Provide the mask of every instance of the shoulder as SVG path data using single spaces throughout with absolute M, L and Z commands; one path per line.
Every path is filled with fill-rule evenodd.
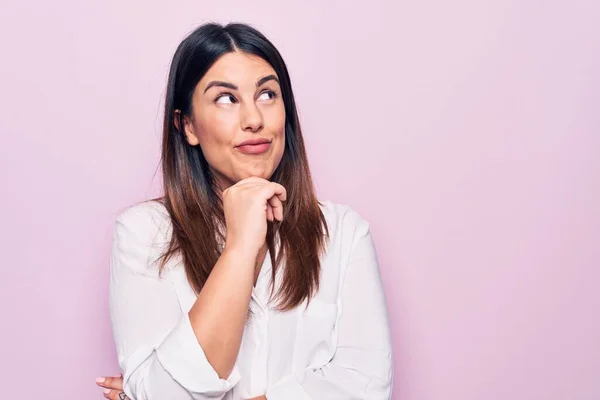
M 162 203 L 154 200 L 148 200 L 126 208 L 117 215 L 115 223 L 117 228 L 123 229 L 135 234 L 141 238 L 142 236 L 147 238 L 160 233 L 166 233 L 170 227 L 170 217 L 166 208 Z
M 325 298 L 332 299 L 332 290 L 339 296 L 340 284 L 344 279 L 353 259 L 362 258 L 366 250 L 371 253 L 372 246 L 369 222 L 353 208 L 345 204 L 341 204 L 330 201 L 320 201 L 321 208 L 326 219 L 328 232 L 326 248 L 322 262 L 322 285 L 320 290 Z M 368 263 L 360 262 L 358 268 L 368 268 Z
M 131 265 L 137 265 L 144 270 L 156 261 L 168 246 L 171 238 L 172 229 L 170 217 L 164 205 L 158 201 L 150 200 L 129 207 L 119 212 L 115 220 L 113 236 L 113 255 L 141 261 L 137 263 L 127 263 Z
M 155 200 L 147 200 L 128 207 L 122 210 L 117 214 L 116 221 L 120 223 L 129 224 L 145 224 L 162 222 L 169 217 L 166 207 L 160 202 Z
M 348 205 L 333 202 L 329 200 L 321 200 L 319 202 L 327 223 L 330 237 L 333 238 L 338 237 L 342 237 L 345 239 L 351 239 L 358 234 L 365 234 L 369 232 L 369 224 L 367 220 L 353 208 Z

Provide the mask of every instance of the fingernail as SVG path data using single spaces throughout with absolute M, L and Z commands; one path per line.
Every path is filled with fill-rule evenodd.
M 105 393 L 103 394 L 107 394 L 111 392 L 111 389 L 105 389 L 103 392 Z
M 99 377 L 97 378 L 96 379 L 96 383 L 100 384 L 105 382 L 106 379 L 103 377 Z

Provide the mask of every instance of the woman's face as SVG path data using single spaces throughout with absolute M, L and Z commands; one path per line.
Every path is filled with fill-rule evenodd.
M 197 85 L 194 92 L 192 102 L 192 117 L 184 117 L 185 133 L 189 145 L 199 145 L 220 187 L 224 189 L 245 178 L 253 176 L 269 179 L 282 158 L 285 142 L 285 110 L 277 75 L 269 63 L 256 56 L 240 52 L 233 52 L 224 55 L 214 63 Z M 255 144 L 241 145 L 250 140 Z

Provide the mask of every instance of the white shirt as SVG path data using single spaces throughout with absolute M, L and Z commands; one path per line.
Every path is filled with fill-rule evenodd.
M 146 202 L 131 207 L 120 214 L 116 220 L 111 258 L 110 281 L 110 314 L 119 363 L 124 375 L 124 391 L 132 400 L 246 399 L 265 394 L 268 400 L 350 399 L 391 399 L 393 373 L 391 343 L 385 299 L 378 269 L 377 257 L 367 222 L 349 207 L 324 201 L 321 206 L 328 225 L 330 237 L 322 263 L 320 289 L 306 310 L 306 302 L 291 311 L 278 312 L 267 302 L 270 292 L 271 263 L 268 253 L 251 296 L 250 307 L 254 315 L 246 325 L 236 363 L 228 379 L 221 379 L 208 361 L 193 331 L 188 314 L 197 297 L 188 283 L 180 257 L 171 258 L 160 279 L 156 261 L 169 243 L 172 228 L 166 208 L 158 202 Z

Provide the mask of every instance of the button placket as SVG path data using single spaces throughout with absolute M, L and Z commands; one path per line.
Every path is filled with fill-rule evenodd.
M 270 287 L 268 278 L 271 267 L 269 253 L 267 253 L 259 274 L 256 285 L 252 288 L 251 299 L 252 321 L 252 336 L 256 345 L 254 354 L 252 360 L 250 375 L 250 384 L 252 393 L 263 394 L 266 389 L 268 338 L 268 321 L 269 303 L 268 305 Z

